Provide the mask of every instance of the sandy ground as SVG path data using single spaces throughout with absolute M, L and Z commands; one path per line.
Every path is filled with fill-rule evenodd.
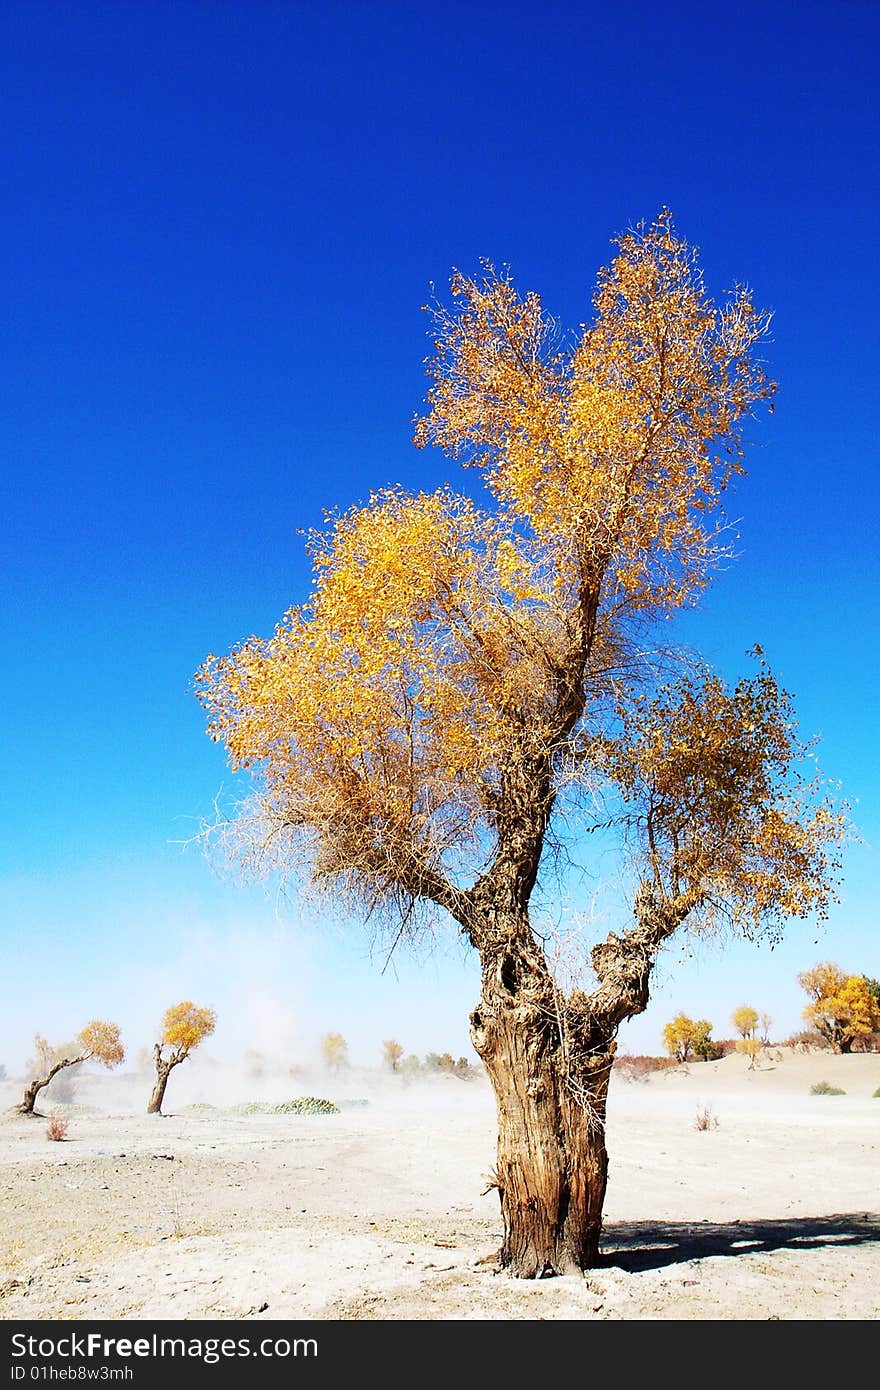
M 587 1276 L 515 1282 L 478 1259 L 499 1246 L 498 1197 L 480 1194 L 494 1157 L 494 1104 L 485 1082 L 442 1078 L 421 1087 L 354 1074 L 316 1093 L 369 1101 L 331 1116 L 211 1115 L 182 1108 L 198 1093 L 197 1074 L 188 1075 L 189 1095 L 171 1079 L 168 1117 L 149 1117 L 132 1109 L 143 1100 L 133 1078 L 81 1080 L 78 1099 L 113 1113 L 73 1115 L 66 1143 L 47 1143 L 44 1122 L 3 1115 L 0 1130 L 0 1315 L 7 1319 L 171 1318 L 176 1319 L 874 1319 L 880 1315 L 880 1097 L 880 1056 L 778 1055 L 754 1073 L 739 1056 L 634 1083 L 614 1077 L 609 1110 L 610 1171 L 602 1265 Z M 810 1097 L 809 1086 L 820 1079 L 841 1086 L 846 1096 Z M 704 1132 L 695 1127 L 696 1110 L 708 1106 L 719 1123 Z M 7 1081 L 0 1088 L 0 1106 L 12 1104 L 17 1088 Z M 278 1090 L 277 1099 L 318 1087 L 319 1083 Z

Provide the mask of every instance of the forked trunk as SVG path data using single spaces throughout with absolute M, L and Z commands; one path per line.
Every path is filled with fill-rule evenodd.
M 153 1114 L 160 1113 L 168 1080 L 173 1063 L 161 1059 L 156 1062 L 156 1079 L 147 1108 L 147 1114 Z
M 513 1002 L 505 1008 L 485 999 L 471 1017 L 473 1042 L 483 1060 L 494 1089 L 498 1116 L 497 1181 L 503 1221 L 503 1240 L 499 1263 L 517 1277 L 530 1278 L 584 1271 L 597 1262 L 608 1167 L 605 1140 L 606 1099 L 613 1049 L 611 1041 L 573 1076 L 567 1047 L 562 1044 L 553 1019 L 537 1029 Z

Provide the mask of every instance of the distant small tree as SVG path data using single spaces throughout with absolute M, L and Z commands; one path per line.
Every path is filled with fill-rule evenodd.
M 693 1049 L 694 1055 L 704 1061 L 713 1061 L 718 1059 L 721 1053 L 712 1037 L 712 1024 L 707 1020 L 699 1020 L 694 1023 Z
M 398 1070 L 398 1065 L 404 1054 L 404 1047 L 397 1040 L 389 1039 L 382 1042 L 383 1058 L 384 1064 L 395 1074 Z
M 711 1024 L 704 1020 L 695 1021 L 683 1013 L 679 1013 L 674 1019 L 665 1025 L 663 1032 L 663 1042 L 668 1053 L 679 1063 L 686 1063 L 695 1053 L 696 1046 L 701 1038 L 705 1039 L 711 1031 Z
M 348 1064 L 348 1044 L 342 1034 L 333 1032 L 325 1034 L 321 1041 L 321 1050 L 324 1063 L 329 1070 L 338 1071 Z
M 763 1050 L 763 1044 L 757 1036 L 747 1035 L 737 1040 L 736 1048 L 738 1053 L 745 1055 L 749 1058 L 749 1070 L 756 1069 L 759 1058 Z
M 773 1022 L 772 1017 L 766 1012 L 760 1012 L 758 1022 L 760 1040 L 765 1047 L 769 1044 L 770 1038 L 770 1029 Z
M 880 1027 L 880 1008 L 865 977 L 847 974 L 839 965 L 831 962 L 820 962 L 810 970 L 797 975 L 798 982 L 812 1000 L 805 1009 L 803 1015 L 827 1040 L 837 1053 L 851 1053 L 854 1041 L 869 1036 Z
M 743 1005 L 736 1009 L 731 1016 L 731 1021 L 743 1040 L 753 1037 L 757 1028 L 759 1020 L 759 1014 L 753 1007 Z
M 97 1061 L 109 1069 L 120 1064 L 124 1058 L 124 1048 L 120 1040 L 121 1029 L 115 1023 L 97 1020 L 93 1020 L 84 1027 L 70 1046 L 64 1048 L 61 1056 L 58 1049 L 51 1050 L 45 1039 L 38 1035 L 35 1040 L 36 1057 L 46 1063 L 40 1067 L 40 1074 L 33 1078 L 25 1088 L 23 1099 L 18 1109 L 22 1115 L 34 1115 L 37 1096 L 62 1069 L 93 1060 Z
M 147 1113 L 154 1114 L 160 1113 L 168 1080 L 172 1069 L 187 1059 L 191 1053 L 205 1038 L 214 1032 L 216 1024 L 216 1014 L 213 1009 L 196 1006 L 192 1001 L 186 1000 L 166 1009 L 162 1022 L 160 1039 L 154 1044 L 153 1053 L 156 1071 L 156 1079 L 147 1108 Z
M 415 1054 L 409 1054 L 403 1058 L 399 1066 L 399 1070 L 405 1074 L 411 1076 L 417 1074 L 421 1069 L 421 1063 L 419 1057 Z

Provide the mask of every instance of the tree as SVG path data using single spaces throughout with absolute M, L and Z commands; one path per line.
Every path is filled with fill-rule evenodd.
M 385 1064 L 392 1072 L 396 1073 L 398 1069 L 398 1065 L 405 1052 L 403 1045 L 393 1039 L 382 1042 L 383 1056 L 383 1060 Z
M 735 1044 L 737 1052 L 749 1058 L 749 1070 L 756 1069 L 758 1060 L 763 1050 L 763 1045 L 760 1039 L 751 1032 L 740 1037 Z
M 321 1039 L 321 1049 L 325 1067 L 336 1072 L 348 1064 L 348 1045 L 344 1037 L 339 1033 L 328 1033 Z
M 848 975 L 836 963 L 824 962 L 797 976 L 798 982 L 812 1000 L 803 1011 L 803 1018 L 811 1023 L 837 1053 L 850 1053 L 855 1039 L 867 1037 L 880 1027 L 880 1009 L 865 976 Z
M 712 1024 L 706 1020 L 699 1020 L 694 1024 L 695 1032 L 693 1042 L 694 1055 L 704 1061 L 713 1061 L 718 1059 L 721 1054 L 719 1049 L 712 1037 Z
M 683 1013 L 679 1013 L 673 1020 L 665 1025 L 663 1032 L 664 1045 L 671 1056 L 679 1063 L 685 1063 L 694 1055 L 706 1060 L 713 1060 L 718 1053 L 711 1038 L 712 1024 L 707 1020 L 693 1020 Z
M 743 1040 L 754 1036 L 759 1022 L 759 1015 L 756 1010 L 748 1006 L 743 1005 L 736 1009 L 731 1016 L 731 1021 Z
M 760 1040 L 763 1046 L 768 1046 L 770 1038 L 770 1029 L 774 1019 L 766 1012 L 760 1012 L 759 1017 Z
M 185 1000 L 167 1009 L 162 1019 L 160 1039 L 154 1045 L 153 1050 L 156 1078 L 147 1108 L 147 1114 L 160 1114 L 169 1077 L 173 1068 L 184 1062 L 206 1037 L 212 1035 L 216 1026 L 216 1012 L 212 1009 L 195 1005 L 192 1001 Z
M 748 938 L 778 934 L 786 918 L 824 913 L 834 887 L 842 817 L 806 770 L 789 697 L 765 664 L 732 687 L 670 645 L 668 619 L 698 598 L 726 549 L 719 506 L 730 478 L 743 470 L 743 423 L 774 390 L 755 354 L 768 322 L 742 288 L 716 308 L 706 294 L 696 258 L 666 213 L 618 239 L 614 261 L 599 277 L 592 322 L 568 348 L 535 292 L 520 297 L 507 273 L 452 278 L 452 305 L 435 304 L 427 405 L 415 438 L 481 471 L 490 498 L 485 508 L 445 486 L 432 494 L 381 491 L 312 534 L 313 596 L 287 613 L 271 637 L 247 639 L 227 657 L 210 656 L 196 677 L 211 737 L 225 744 L 232 765 L 256 777 L 255 798 L 224 829 L 243 866 L 300 873 L 398 934 L 414 935 L 427 916 L 450 917 L 481 959 L 481 997 L 471 1016 L 471 1038 L 494 1088 L 498 1115 L 497 1181 L 503 1220 L 502 1266 L 527 1277 L 590 1267 L 597 1259 L 607 1169 L 603 1123 L 619 1024 L 646 1008 L 655 956 L 676 931 L 720 919 Z M 579 854 L 599 825 L 620 835 L 632 873 L 632 918 L 591 949 L 592 979 L 573 986 L 554 977 L 532 901 L 536 885 L 546 885 L 566 843 Z
M 38 1064 L 38 1074 L 27 1084 L 18 1112 L 24 1115 L 34 1115 L 37 1096 L 61 1070 L 93 1060 L 97 1061 L 109 1069 L 119 1065 L 124 1059 L 124 1048 L 121 1042 L 121 1030 L 115 1023 L 93 1019 L 77 1035 L 73 1043 L 61 1049 L 52 1049 L 38 1033 L 35 1039 L 35 1051 Z

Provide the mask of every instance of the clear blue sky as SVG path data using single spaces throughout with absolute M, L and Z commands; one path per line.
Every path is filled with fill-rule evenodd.
M 781 386 L 775 417 L 756 429 L 749 471 L 730 506 L 741 519 L 741 552 L 687 632 L 730 675 L 756 639 L 797 697 L 804 728 L 823 735 L 822 762 L 853 802 L 864 842 L 848 852 L 846 899 L 823 934 L 797 925 L 777 952 L 739 946 L 661 967 L 659 1000 L 626 1037 L 637 1050 L 655 1050 L 670 1007 L 707 1014 L 724 1036 L 728 1012 L 746 998 L 793 1029 L 802 1001 L 792 975 L 822 956 L 878 976 L 878 484 L 877 101 L 880 6 L 867 0 L 826 3 L 445 3 L 14 3 L 0 15 L 0 186 L 3 190 L 2 578 L 1 1061 L 19 1067 L 35 1027 L 60 1039 L 94 1014 L 120 1018 L 136 1050 L 168 1003 L 186 994 L 219 1007 L 218 1052 L 257 1041 L 307 1051 L 317 1032 L 339 1027 L 366 1061 L 378 1038 L 395 1033 L 410 1049 L 465 1049 L 477 974 L 456 945 L 381 975 L 364 936 L 279 916 L 271 893 L 220 880 L 196 852 L 179 849 L 228 777 L 191 690 L 191 677 L 204 655 L 267 631 L 309 583 L 298 530 L 390 481 L 429 488 L 457 474 L 453 464 L 411 449 L 410 423 L 423 395 L 427 286 L 486 257 L 507 263 L 564 323 L 582 322 L 612 234 L 670 204 L 682 233 L 700 246 L 713 292 L 745 279 L 775 315 L 770 367 Z

